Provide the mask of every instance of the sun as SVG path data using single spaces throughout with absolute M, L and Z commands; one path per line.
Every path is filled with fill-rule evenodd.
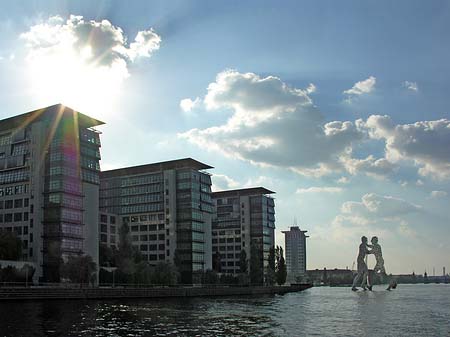
M 91 49 L 88 45 L 79 50 L 70 47 L 54 49 L 43 53 L 38 53 L 27 59 L 28 72 L 33 97 L 41 104 L 47 104 L 62 103 L 82 112 L 98 117 L 104 116 L 111 112 L 120 95 L 123 81 L 127 74 L 126 64 L 121 64 L 120 60 L 108 66 L 101 65 L 92 59 Z

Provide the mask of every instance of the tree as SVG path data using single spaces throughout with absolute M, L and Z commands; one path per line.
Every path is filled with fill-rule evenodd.
M 151 274 L 151 283 L 157 285 L 174 285 L 177 283 L 178 273 L 176 267 L 170 263 L 164 262 L 159 262 L 154 268 Z
M 113 248 L 110 247 L 105 244 L 100 244 L 99 247 L 99 265 L 102 266 L 112 267 L 115 266 L 115 256 L 117 253 L 115 247 Z
M 240 253 L 240 261 L 239 259 L 240 273 L 248 274 L 248 261 L 246 251 L 245 249 L 242 249 Z
M 269 251 L 268 262 L 268 266 L 266 272 L 266 284 L 271 285 L 273 285 L 275 282 L 275 248 L 272 246 Z
M 119 248 L 116 256 L 115 263 L 119 270 L 119 272 L 127 275 L 131 275 L 134 273 L 136 265 L 136 249 L 132 246 L 130 236 L 130 230 L 128 224 L 124 223 L 119 230 Z
M 221 262 L 221 258 L 220 254 L 218 250 L 217 249 L 213 256 L 213 270 L 218 273 L 221 273 L 221 269 L 222 267 Z
M 214 270 L 207 270 L 203 273 L 202 278 L 202 284 L 209 285 L 217 284 L 219 280 L 219 278 L 217 274 Z
M 276 278 L 278 285 L 282 285 L 286 282 L 287 274 L 287 269 L 285 261 L 283 254 L 283 250 L 281 246 L 277 246 L 275 251 L 276 263 L 276 271 L 275 269 Z
M 1 231 L 0 234 L 0 260 L 20 260 L 22 256 L 22 242 L 15 234 L 11 232 Z
M 62 265 L 61 271 L 62 277 L 70 280 L 71 282 L 83 284 L 92 282 L 94 277 L 97 270 L 96 262 L 93 262 L 92 257 L 88 255 L 80 255 L 78 256 L 69 256 L 67 261 Z
M 258 249 L 258 245 L 254 243 L 251 243 L 250 252 L 250 280 L 251 284 L 259 285 L 262 284 L 263 280 L 262 259 L 260 249 Z

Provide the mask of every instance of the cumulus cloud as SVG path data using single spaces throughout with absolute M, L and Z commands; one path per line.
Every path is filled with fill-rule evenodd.
M 217 192 L 215 191 L 220 191 L 230 189 L 235 189 L 239 187 L 241 185 L 237 181 L 224 174 L 213 174 L 212 179 L 212 191 Z
M 199 97 L 197 97 L 193 100 L 189 98 L 182 99 L 180 102 L 180 108 L 185 112 L 190 112 L 195 108 L 200 105 L 202 101 L 201 100 Z
M 348 100 L 351 100 L 352 98 L 353 97 L 371 93 L 375 88 L 376 80 L 375 76 L 370 76 L 370 77 L 364 80 L 355 83 L 352 88 L 348 89 L 342 93 L 348 96 Z
M 396 217 L 407 214 L 421 211 L 421 207 L 411 203 L 403 199 L 390 196 L 383 196 L 373 193 L 368 193 L 363 196 L 360 202 L 349 201 L 344 203 L 341 208 L 341 213 L 347 215 L 360 216 L 370 220 L 371 219 L 376 220 L 382 218 L 387 218 Z
M 351 147 L 353 143 L 361 138 L 363 134 L 351 121 L 334 121 L 326 123 L 322 115 L 313 105 L 307 89 L 292 88 L 275 76 L 261 77 L 253 73 L 240 73 L 234 70 L 228 70 L 218 74 L 215 82 L 209 84 L 204 101 L 206 108 L 210 110 L 231 110 L 232 115 L 225 124 L 204 129 L 192 129 L 178 136 L 209 150 L 219 151 L 227 156 L 249 161 L 255 164 L 288 168 L 300 174 L 318 176 L 343 168 L 338 158 Z
M 418 91 L 418 86 L 416 82 L 404 81 L 402 84 L 403 87 L 409 90 L 416 92 Z
M 134 60 L 138 57 L 149 57 L 153 51 L 158 49 L 161 41 L 161 37 L 151 29 L 144 31 L 139 31 L 136 36 L 134 41 L 128 47 L 126 37 L 121 28 L 113 25 L 107 20 L 98 21 L 92 20 L 86 20 L 81 16 L 70 15 L 69 19 L 65 20 L 60 16 L 51 17 L 46 21 L 33 26 L 25 33 L 21 34 L 21 38 L 25 41 L 29 51 L 29 58 L 33 58 L 40 57 L 44 54 L 50 56 L 49 54 L 72 51 L 76 53 L 80 57 L 90 63 L 97 65 L 111 67 L 115 65 Z
M 149 57 L 160 47 L 161 37 L 151 29 L 139 31 L 133 41 L 129 43 L 122 29 L 107 20 L 86 20 L 81 16 L 71 15 L 68 19 L 58 16 L 51 17 L 47 20 L 32 26 L 20 36 L 26 45 L 28 70 L 37 95 L 43 95 L 42 99 L 48 101 L 61 101 L 66 104 L 98 100 L 100 106 L 111 100 L 119 91 L 120 84 L 129 76 L 129 64 L 140 58 Z
M 364 159 L 358 159 L 345 156 L 341 157 L 341 161 L 348 172 L 354 175 L 361 173 L 376 178 L 380 179 L 384 179 L 395 171 L 396 165 L 384 158 L 376 159 L 374 156 L 370 155 Z
M 348 201 L 342 204 L 341 211 L 333 220 L 327 230 L 330 236 L 336 240 L 354 241 L 362 235 L 372 236 L 375 235 L 385 238 L 392 236 L 396 233 L 403 236 L 412 237 L 416 235 L 415 231 L 408 225 L 407 217 L 422 211 L 421 206 L 416 205 L 403 199 L 390 196 L 384 196 L 373 193 L 368 193 L 363 196 L 360 201 Z
M 306 92 L 309 94 L 311 94 L 317 91 L 317 89 L 316 85 L 315 85 L 312 83 L 311 82 L 307 88 L 306 87 Z
M 385 140 L 386 159 L 392 162 L 407 161 L 413 161 L 419 168 L 419 174 L 426 176 L 430 176 L 437 179 L 443 179 L 450 178 L 450 120 L 444 119 L 432 121 L 421 121 L 411 124 L 403 124 L 395 125 L 391 118 L 388 116 L 371 115 L 367 120 L 365 124 L 371 138 Z
M 296 192 L 297 194 L 301 194 L 320 193 L 329 193 L 333 194 L 335 193 L 339 193 L 343 191 L 343 189 L 339 187 L 330 187 L 325 186 L 321 187 L 317 187 L 301 188 L 297 189 Z
M 449 194 L 445 191 L 443 191 L 435 190 L 431 192 L 429 198 L 434 199 L 447 197 L 446 196 Z

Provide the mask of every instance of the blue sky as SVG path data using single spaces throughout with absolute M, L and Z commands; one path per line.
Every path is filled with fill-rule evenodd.
M 296 219 L 301 228 L 309 231 L 308 268 L 352 267 L 360 235 L 378 235 L 384 252 L 387 270 L 396 273 L 449 268 L 450 125 L 448 90 L 450 86 L 450 44 L 450 4 L 446 1 L 248 1 L 244 3 L 237 1 L 11 1 L 0 4 L 0 118 L 61 102 L 106 121 L 103 131 L 102 165 L 104 169 L 191 156 L 213 166 L 215 189 L 262 185 L 276 191 L 277 225 L 277 243 L 283 244 L 282 232 Z

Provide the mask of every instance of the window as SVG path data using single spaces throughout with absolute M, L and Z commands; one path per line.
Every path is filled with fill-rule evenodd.
M 158 230 L 163 230 L 165 225 L 163 224 L 159 224 L 158 226 Z
M 103 243 L 107 243 L 107 235 L 105 234 L 101 234 L 100 237 L 100 241 Z
M 148 241 L 148 235 L 141 235 L 140 238 L 141 241 Z
M 116 217 L 114 216 L 110 216 L 110 222 L 111 224 L 115 224 L 116 222 Z
M 140 231 L 147 231 L 147 225 L 141 225 L 140 227 Z
M 158 237 L 159 240 L 165 240 L 165 234 L 159 234 Z
M 110 233 L 111 233 L 115 234 L 116 232 L 116 227 L 114 226 L 110 226 Z
M 157 245 L 156 244 L 153 244 L 149 245 L 149 250 L 151 251 L 155 251 L 157 249 Z
M 131 230 L 132 232 L 136 232 L 139 231 L 139 226 L 135 225 L 133 226 L 131 226 Z
M 6 200 L 5 203 L 5 209 L 9 209 L 13 208 L 13 200 Z
M 101 224 L 100 229 L 100 231 L 106 233 L 107 231 L 107 225 L 103 224 Z
M 161 250 L 165 250 L 165 245 L 163 244 L 159 244 L 158 249 Z
M 4 215 L 4 221 L 5 223 L 9 223 L 12 222 L 13 215 L 11 214 L 13 213 L 8 213 Z
M 154 241 L 157 240 L 157 235 L 155 234 L 153 235 L 149 235 L 149 239 L 150 241 Z
M 22 221 L 22 213 L 14 213 L 14 219 L 15 223 L 17 221 Z
M 23 204 L 23 199 L 15 199 L 14 202 L 14 208 L 22 208 Z
M 26 198 L 24 200 L 24 207 L 28 207 L 29 205 L 29 200 L 30 199 Z
M 4 201 L 2 200 L 0 200 L 0 209 L 3 209 L 4 207 Z
M 148 251 L 148 245 L 144 244 L 143 244 L 141 245 L 140 246 L 140 250 L 143 251 Z
M 104 223 L 107 223 L 107 215 L 103 214 L 101 214 L 100 217 L 100 221 Z
M 163 254 L 159 254 L 159 260 L 164 260 L 165 259 L 165 255 Z

